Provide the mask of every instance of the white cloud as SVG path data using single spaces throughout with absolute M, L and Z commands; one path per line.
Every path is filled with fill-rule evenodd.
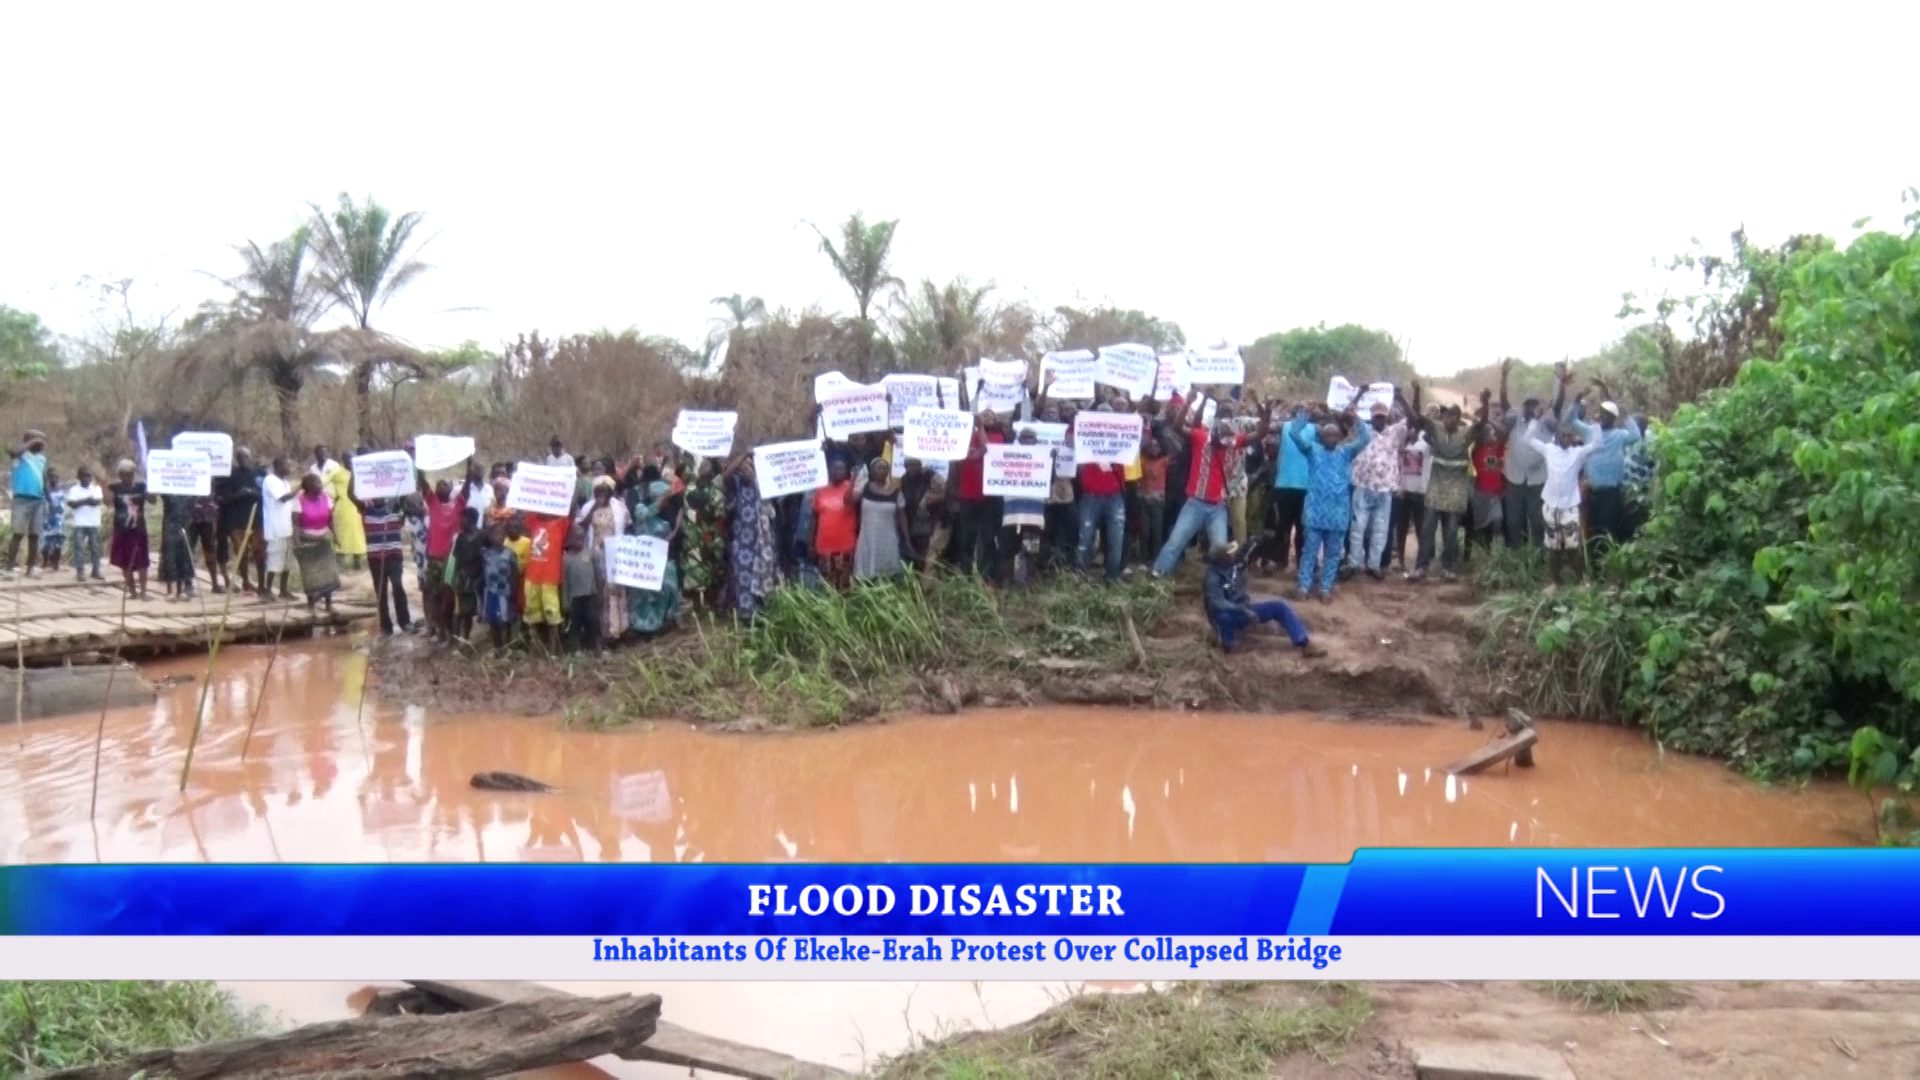
M 1901 189 L 1920 180 L 1920 145 L 1907 137 L 1906 47 L 1920 23 L 1914 7 L 1821 6 L 1817 23 L 1745 5 L 1413 5 L 1298 12 L 1275 5 L 966 5 L 772 5 L 501 8 L 294 3 L 198 8 L 31 6 L 9 13 L 14 55 L 1 74 L 16 152 L 0 174 L 9 214 L 0 296 L 69 333 L 84 330 L 91 299 L 72 284 L 84 274 L 136 277 L 146 308 L 191 307 L 234 268 L 229 246 L 290 231 L 308 202 L 371 192 L 393 209 L 424 209 L 432 270 L 374 322 L 425 345 L 629 325 L 697 340 L 717 293 L 759 293 L 772 305 L 849 307 L 804 221 L 830 228 L 851 209 L 900 220 L 896 270 L 907 279 L 965 274 L 1042 303 L 1107 301 L 1147 309 L 1211 340 L 1319 322 L 1363 321 L 1410 341 L 1417 365 L 1437 372 L 1510 354 L 1542 360 L 1589 352 L 1615 334 L 1619 293 L 1651 283 L 1653 262 L 1743 224 L 1766 242 L 1800 231 L 1844 232 L 1856 216 L 1896 225 Z

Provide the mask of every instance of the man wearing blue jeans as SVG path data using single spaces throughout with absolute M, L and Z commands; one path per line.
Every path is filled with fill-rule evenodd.
M 1246 582 L 1245 565 L 1254 550 L 1252 545 L 1224 544 L 1211 549 L 1204 589 L 1206 611 L 1219 637 L 1224 651 L 1233 652 L 1241 630 L 1261 623 L 1278 622 L 1294 645 L 1307 657 L 1324 656 L 1324 650 L 1312 645 L 1307 630 L 1287 602 L 1277 599 L 1252 602 Z
M 1400 476 L 1399 454 L 1409 430 L 1405 420 L 1389 425 L 1389 406 L 1376 402 L 1370 412 L 1369 426 L 1374 435 L 1353 461 L 1351 468 L 1351 521 L 1346 543 L 1344 572 L 1348 574 L 1363 568 L 1368 576 L 1378 579 L 1383 577 L 1380 567 L 1385 550 L 1394 494 L 1398 491 Z
M 1227 477 L 1232 473 L 1234 461 L 1248 444 L 1248 437 L 1237 433 L 1229 422 L 1216 423 L 1210 431 L 1204 426 L 1193 426 L 1204 399 L 1197 397 L 1186 411 L 1172 420 L 1174 437 L 1184 437 L 1191 443 L 1191 461 L 1186 489 L 1186 498 L 1152 569 L 1155 577 L 1170 575 L 1187 547 L 1204 527 L 1207 531 L 1209 551 L 1224 547 L 1228 539 L 1228 514 L 1225 491 Z M 1271 431 L 1273 403 L 1269 401 L 1264 408 L 1256 440 L 1264 440 Z

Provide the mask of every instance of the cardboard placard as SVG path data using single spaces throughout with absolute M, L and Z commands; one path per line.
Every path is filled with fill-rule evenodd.
M 980 378 L 989 383 L 1023 385 L 1027 382 L 1028 366 L 1026 359 L 981 359 L 977 365 Z
M 1119 389 L 1136 398 L 1147 396 L 1152 391 L 1158 370 L 1158 357 L 1151 348 L 1133 343 L 1101 347 L 1098 354 L 1096 381 Z
M 1051 352 L 1044 355 L 1040 364 L 1041 386 L 1046 389 L 1049 400 L 1068 400 L 1081 401 L 1094 399 L 1098 364 L 1095 355 L 1086 349 L 1063 352 Z M 1054 379 L 1050 385 L 1046 381 L 1050 373 Z
M 704 411 L 681 409 L 678 414 L 670 439 L 673 445 L 698 457 L 723 458 L 731 453 L 738 415 L 735 411 Z
M 1354 401 L 1358 394 L 1358 389 L 1344 377 L 1336 375 L 1330 381 L 1326 402 L 1328 408 L 1338 411 L 1344 410 Z
M 354 495 L 361 500 L 404 498 L 414 493 L 417 489 L 413 460 L 405 451 L 384 451 L 354 456 L 352 463 Z
M 1194 381 L 1191 377 L 1188 358 L 1184 351 L 1157 356 L 1157 368 L 1153 397 L 1161 402 L 1169 401 L 1176 395 L 1183 395 L 1190 391 Z
M 825 399 L 841 389 L 852 386 L 858 385 L 837 370 L 818 374 L 814 381 L 814 395 L 816 403 L 824 403 Z
M 424 434 L 416 436 L 414 443 L 414 460 L 420 471 L 431 472 L 456 467 L 475 455 L 476 447 L 472 437 Z
M 659 591 L 663 584 L 669 555 L 669 543 L 666 539 L 648 536 L 614 536 L 606 539 L 604 547 L 609 580 L 615 585 L 649 591 Z
M 1199 385 L 1242 385 L 1245 380 L 1245 369 L 1244 360 L 1238 349 L 1209 349 L 1205 350 L 1190 350 L 1186 356 L 1191 383 Z
M 1369 414 L 1375 404 L 1384 405 L 1391 411 L 1395 396 L 1395 385 L 1390 382 L 1375 382 L 1360 392 L 1354 403 L 1355 408 L 1363 417 Z
M 834 391 L 820 402 L 822 428 L 828 439 L 843 440 L 860 433 L 887 430 L 889 426 L 889 410 L 884 386 L 862 386 L 851 384 Z
M 1071 478 L 1076 474 L 1072 448 L 1067 443 L 1067 423 L 1031 422 L 1018 422 L 1013 425 L 1017 442 L 1021 433 L 1027 430 L 1034 431 L 1036 445 L 1047 446 L 1053 454 L 1055 475 L 1062 478 Z
M 990 411 L 1000 414 L 1011 414 L 1027 396 L 1024 384 L 1012 383 L 1000 383 L 985 379 L 978 367 L 969 367 L 962 373 L 968 393 L 972 395 L 972 407 L 976 414 Z
M 513 472 L 505 505 L 509 508 L 553 516 L 570 515 L 578 477 L 577 470 L 564 466 L 549 466 L 520 462 Z
M 1075 415 L 1073 436 L 1076 464 L 1128 465 L 1139 455 L 1143 429 L 1142 418 L 1135 413 L 1107 413 L 1086 411 Z
M 211 494 L 212 470 L 211 461 L 206 454 L 198 451 L 172 450 L 150 450 L 146 458 L 145 467 L 147 490 L 152 495 L 169 495 L 206 496 Z
M 756 447 L 753 451 L 756 482 L 763 501 L 791 494 L 812 491 L 828 484 L 828 470 L 825 454 L 819 442 L 814 440 L 799 440 Z
M 906 412 L 909 408 L 920 405 L 936 406 L 938 402 L 938 380 L 931 375 L 889 374 L 882 378 L 881 385 L 889 396 L 888 422 L 891 428 L 898 429 L 904 425 Z M 956 399 L 949 397 L 950 403 Z
M 232 473 L 234 444 L 231 435 L 217 432 L 184 432 L 174 436 L 172 440 L 172 450 L 203 453 L 209 458 L 213 477 L 229 477 Z
M 1050 494 L 1053 469 L 1052 450 L 1046 447 L 993 444 L 986 448 L 982 474 L 984 495 L 1016 498 L 1045 500 Z
M 973 415 L 961 410 L 916 406 L 908 410 L 902 436 L 901 447 L 905 457 L 931 462 L 961 460 L 967 456 L 974 431 Z

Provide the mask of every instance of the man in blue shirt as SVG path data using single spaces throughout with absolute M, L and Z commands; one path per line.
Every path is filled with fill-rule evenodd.
M 1615 402 L 1605 382 L 1595 378 L 1594 383 L 1605 399 L 1598 409 L 1598 427 L 1584 423 L 1584 401 L 1577 398 L 1575 425 L 1584 441 L 1597 445 L 1585 462 L 1584 473 L 1588 488 L 1589 526 L 1596 550 L 1626 541 L 1630 535 L 1628 509 L 1623 488 L 1627 448 L 1641 440 L 1641 429 L 1632 419 L 1622 422 L 1622 410 Z
M 28 549 L 26 575 L 32 577 L 39 557 L 40 536 L 46 524 L 47 509 L 45 441 L 44 433 L 29 429 L 24 435 L 21 445 L 8 451 L 13 459 L 11 488 L 12 498 L 11 525 L 12 530 L 5 570 L 10 575 L 17 565 L 23 535 Z

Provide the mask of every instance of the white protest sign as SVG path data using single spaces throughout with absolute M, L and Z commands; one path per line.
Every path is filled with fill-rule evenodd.
M 1200 419 L 1200 426 L 1204 429 L 1211 429 L 1217 414 L 1218 402 L 1209 396 L 1203 403 Z
M 612 781 L 612 807 L 615 815 L 623 820 L 651 823 L 661 823 L 671 820 L 673 809 L 665 773 L 657 769 L 623 776 L 616 775 Z
M 1124 344 L 1104 347 L 1099 350 L 1096 379 L 1100 383 L 1118 388 L 1134 397 L 1144 397 L 1152 392 L 1158 368 L 1158 358 L 1152 349 L 1141 345 Z
M 960 408 L 960 379 L 951 377 L 939 377 L 937 380 L 938 392 L 935 402 L 945 408 L 952 409 Z
M 907 411 L 901 444 L 904 456 L 925 461 L 951 461 L 966 458 L 974 431 L 974 418 L 963 410 L 916 406 Z
M 149 450 L 146 459 L 146 480 L 148 492 L 157 495 L 207 496 L 211 494 L 212 471 L 211 462 L 207 455 L 198 451 L 170 450 Z
M 814 395 L 816 403 L 824 403 L 825 399 L 840 389 L 858 385 L 837 370 L 816 375 L 814 383 Z
M 609 580 L 619 586 L 657 592 L 663 585 L 668 556 L 669 545 L 666 539 L 648 536 L 612 536 L 605 541 L 605 555 Z
M 1185 395 L 1195 382 L 1191 376 L 1188 355 L 1183 352 L 1163 354 L 1157 358 L 1157 368 L 1153 397 L 1161 401 L 1169 401 L 1177 394 Z
M 828 484 L 828 469 L 824 451 L 817 440 L 799 440 L 755 447 L 753 453 L 757 486 L 763 500 L 781 497 L 789 494 L 813 491 Z
M 1052 452 L 1048 447 L 996 444 L 986 447 L 982 476 L 983 495 L 1044 500 L 1050 495 L 1053 466 Z
M 731 411 L 702 411 L 681 409 L 670 437 L 673 445 L 698 457 L 721 458 L 731 453 L 738 413 Z
M 564 516 L 570 514 L 578 476 L 576 469 L 564 466 L 548 466 L 521 462 L 514 468 L 505 505 L 509 508 L 553 516 Z
M 1245 367 L 1243 358 L 1238 349 L 1209 349 L 1205 350 L 1191 350 L 1186 354 L 1191 383 L 1201 385 L 1242 385 L 1245 380 Z
M 1075 473 L 1072 448 L 1066 445 L 1067 427 L 1066 423 L 1032 422 L 1020 422 L 1013 424 L 1017 440 L 1021 433 L 1029 430 L 1033 431 L 1036 445 L 1047 446 L 1053 454 L 1055 475 L 1064 478 L 1071 478 Z
M 423 434 L 415 437 L 414 444 L 414 460 L 420 471 L 431 472 L 451 468 L 459 465 L 475 454 L 475 440 L 470 437 Z
M 1365 415 L 1377 404 L 1391 409 L 1395 396 L 1394 384 L 1390 382 L 1377 382 L 1371 384 L 1359 394 L 1354 404 L 1356 409 L 1360 414 Z
M 1092 352 L 1085 350 L 1062 352 L 1048 352 L 1041 359 L 1041 384 L 1050 399 L 1067 400 L 1090 400 L 1094 398 L 1097 372 L 1097 360 Z M 1051 384 L 1046 383 L 1049 373 L 1054 377 Z
M 989 383 L 1012 384 L 1024 385 L 1028 374 L 1026 359 L 981 359 L 977 366 L 980 377 Z
M 172 449 L 176 451 L 204 453 L 209 459 L 213 477 L 226 477 L 231 475 L 233 463 L 233 441 L 230 435 L 224 433 L 190 432 L 177 434 L 172 438 Z
M 353 489 L 355 497 L 363 500 L 405 498 L 417 489 L 413 461 L 405 451 L 384 451 L 357 455 L 352 459 Z
M 963 373 L 968 391 L 972 395 L 972 406 L 975 413 L 991 411 L 998 413 L 1009 413 L 1015 410 L 1026 397 L 1025 384 L 1011 383 L 999 383 L 984 379 L 979 368 L 969 367 Z
M 889 396 L 888 426 L 897 429 L 903 426 L 907 409 L 919 405 L 933 406 L 938 404 L 938 381 L 934 376 L 924 375 L 890 374 L 881 379 L 881 384 Z M 949 402 L 957 402 L 957 396 L 949 396 Z
M 1326 402 L 1329 408 L 1337 411 L 1346 409 L 1355 399 L 1358 393 L 1357 388 L 1342 376 L 1334 376 L 1330 382 Z
M 1125 465 L 1131 463 L 1139 454 L 1142 432 L 1142 419 L 1138 414 L 1083 411 L 1076 415 L 1074 422 L 1075 461 L 1079 464 L 1102 464 Z
M 844 440 L 855 434 L 889 429 L 889 411 L 884 387 L 850 385 L 833 391 L 820 402 L 822 426 L 827 437 L 838 440 Z

